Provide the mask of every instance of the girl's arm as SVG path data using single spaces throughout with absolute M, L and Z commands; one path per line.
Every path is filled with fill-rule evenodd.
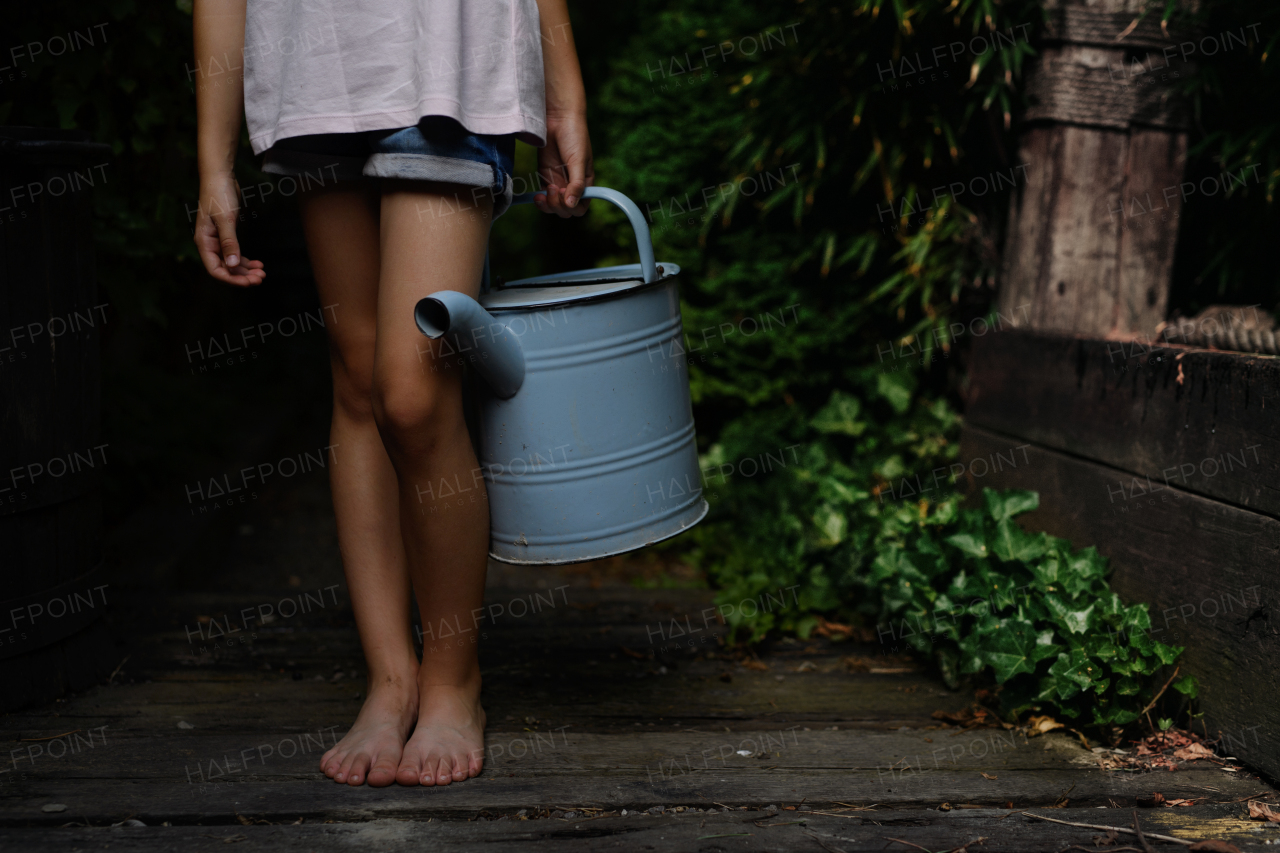
M 548 185 L 546 195 L 535 200 L 539 209 L 565 217 L 585 214 L 588 205 L 579 203 L 583 190 L 594 183 L 593 159 L 586 119 L 586 97 L 571 30 L 566 0 L 538 0 L 546 93 L 547 145 L 539 151 L 539 171 Z
M 247 0 L 193 0 L 193 30 L 196 65 L 197 147 L 200 190 L 194 239 L 201 259 L 210 275 L 228 284 L 243 286 L 260 284 L 265 276 L 262 262 L 242 258 L 236 235 L 236 223 L 239 210 L 239 188 L 233 173 L 243 109 L 243 49 Z M 215 76 L 208 73 L 214 62 L 223 70 Z

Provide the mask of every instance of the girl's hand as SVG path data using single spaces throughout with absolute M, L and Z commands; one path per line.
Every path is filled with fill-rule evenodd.
M 594 183 L 593 157 L 587 126 L 585 111 L 554 112 L 547 110 L 547 145 L 538 151 L 539 172 L 546 184 L 546 196 L 536 196 L 534 202 L 539 210 L 565 218 L 584 215 L 589 203 L 582 200 L 583 190 Z
M 255 286 L 261 284 L 265 276 L 262 262 L 244 258 L 241 254 L 236 234 L 236 223 L 239 210 L 239 187 L 233 176 L 229 172 L 202 179 L 194 238 L 200 257 L 208 273 L 217 280 L 236 286 Z

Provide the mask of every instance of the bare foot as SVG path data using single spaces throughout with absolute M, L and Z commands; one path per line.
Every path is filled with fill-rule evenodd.
M 445 785 L 477 776 L 483 767 L 484 732 L 486 717 L 479 700 L 480 680 L 477 675 L 474 686 L 462 688 L 442 685 L 420 686 L 420 710 L 416 727 L 405 747 L 395 778 L 401 785 Z
M 356 786 L 366 783 L 375 787 L 388 786 L 394 782 L 405 742 L 417 716 L 418 704 L 416 673 L 406 673 L 397 677 L 386 677 L 379 683 L 371 683 L 368 696 L 350 730 L 321 760 L 321 771 L 337 782 Z

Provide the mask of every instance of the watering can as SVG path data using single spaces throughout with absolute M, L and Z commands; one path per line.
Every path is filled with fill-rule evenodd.
M 488 493 L 491 522 L 490 556 L 506 563 L 547 565 L 588 561 L 627 552 L 675 536 L 699 522 L 709 511 L 702 490 L 684 351 L 676 264 L 656 264 L 647 223 L 637 206 L 621 192 L 589 186 L 583 196 L 612 202 L 625 212 L 635 233 L 641 263 L 581 270 L 514 281 L 493 289 L 488 288 L 488 260 L 479 301 L 457 291 L 439 291 L 417 302 L 414 319 L 421 333 L 458 353 L 481 377 L 478 454 Z M 535 192 L 515 196 L 513 204 L 532 202 Z

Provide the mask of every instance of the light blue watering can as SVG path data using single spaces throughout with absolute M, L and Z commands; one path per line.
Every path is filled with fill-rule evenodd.
M 709 509 L 702 492 L 682 334 L 676 264 L 656 265 L 647 222 L 636 205 L 619 191 L 590 186 L 583 197 L 607 200 L 624 210 L 635 232 L 641 263 L 584 270 L 519 280 L 494 290 L 483 287 L 479 302 L 457 291 L 439 291 L 416 303 L 415 324 L 430 339 L 444 338 L 484 380 L 480 409 L 480 461 L 488 492 L 491 521 L 491 557 L 515 564 L 561 564 L 591 560 L 627 552 L 677 535 L 700 521 Z M 515 204 L 532 202 L 534 192 L 514 197 Z

